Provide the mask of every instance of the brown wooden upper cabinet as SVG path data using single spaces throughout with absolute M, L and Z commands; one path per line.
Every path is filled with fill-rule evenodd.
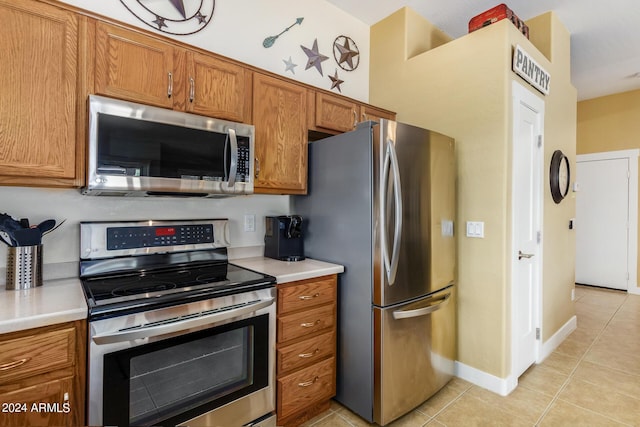
M 345 97 L 333 95 L 318 91 L 309 96 L 309 101 L 311 113 L 309 115 L 309 128 L 313 130 L 326 131 L 333 133 L 347 132 L 353 130 L 359 122 L 367 120 L 379 120 L 380 118 L 395 119 L 395 114 L 391 112 L 376 108 L 366 104 L 362 104 Z
M 255 178 L 254 185 L 256 193 L 289 194 L 305 194 L 307 190 L 307 140 L 306 105 L 307 89 L 303 86 L 255 72 L 253 82 L 253 122 L 255 126 Z
M 103 22 L 96 22 L 95 93 L 136 102 L 200 114 L 207 116 L 241 122 L 248 122 L 250 118 L 251 73 L 242 66 L 222 60 L 214 56 L 184 49 L 172 44 L 150 36 Z
M 2 80 L 0 103 L 0 184 L 7 185 L 71 186 L 79 184 L 81 170 L 76 161 L 78 147 L 77 102 L 79 47 L 78 33 L 79 19 L 74 13 L 43 3 L 27 0 L 0 0 L 0 52 L 4 52 L 0 65 Z

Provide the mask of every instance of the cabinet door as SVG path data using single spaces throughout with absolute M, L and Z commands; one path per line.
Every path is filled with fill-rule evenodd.
M 76 174 L 76 116 L 78 61 L 78 17 L 71 12 L 38 2 L 26 0 L 0 0 L 0 52 L 4 52 L 0 65 L 1 86 L 0 97 L 0 182 L 10 184 L 72 185 Z
M 181 83 L 174 81 L 174 72 L 173 59 L 174 49 L 172 45 L 144 35 L 101 22 L 96 22 L 95 91 L 98 94 L 172 109 L 173 103 L 174 86 Z
M 370 120 L 378 122 L 381 119 L 395 120 L 396 116 L 394 113 L 379 109 L 373 107 L 369 105 L 362 105 L 361 108 L 360 121 L 365 121 Z
M 256 175 L 254 185 L 255 193 L 305 194 L 307 187 L 307 138 L 306 115 L 306 89 L 301 86 L 255 72 L 253 90 L 253 109 L 255 128 L 255 139 Z
M 0 395 L 0 403 L 2 411 L 0 422 L 0 427 L 37 426 L 71 426 L 84 424 L 84 420 L 78 418 L 79 413 L 75 407 L 73 392 L 73 378 L 63 378 L 6 393 Z
M 206 55 L 189 51 L 188 56 L 187 91 L 187 111 L 208 116 L 240 122 L 249 122 L 248 112 L 251 100 L 250 72 L 243 67 Z
M 360 105 L 345 98 L 317 92 L 315 106 L 315 126 L 326 129 L 334 130 L 340 132 L 352 131 L 359 120 Z

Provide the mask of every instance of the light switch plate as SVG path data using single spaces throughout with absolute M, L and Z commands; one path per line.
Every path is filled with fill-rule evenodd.
M 484 222 L 472 221 L 466 221 L 466 236 L 476 238 L 484 238 Z
M 255 232 L 255 214 L 245 214 L 244 217 L 244 231 L 247 232 Z

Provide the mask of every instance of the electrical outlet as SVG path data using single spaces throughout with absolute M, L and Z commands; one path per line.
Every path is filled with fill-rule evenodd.
M 255 232 L 255 214 L 245 214 L 244 217 L 244 231 L 247 232 Z
M 484 238 L 484 222 L 468 221 L 466 223 L 466 236 L 469 237 L 480 238 Z

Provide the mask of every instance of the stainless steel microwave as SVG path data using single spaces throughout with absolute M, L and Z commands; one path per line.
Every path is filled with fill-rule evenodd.
M 84 195 L 107 195 L 148 196 L 161 195 L 215 197 L 253 193 L 254 126 L 232 122 L 176 111 L 92 95 L 89 100 L 88 168 L 86 185 L 81 190 Z

